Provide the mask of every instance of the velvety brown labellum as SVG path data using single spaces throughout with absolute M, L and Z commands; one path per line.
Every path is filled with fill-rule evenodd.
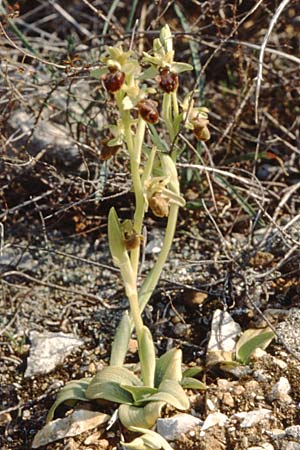
M 106 90 L 112 93 L 117 92 L 122 86 L 125 80 L 125 73 L 115 69 L 116 70 L 112 70 L 107 74 L 103 77 L 104 87 L 105 85 Z
M 144 120 L 148 123 L 153 124 L 157 123 L 159 120 L 159 114 L 157 108 L 157 104 L 158 103 L 153 100 L 149 99 L 144 99 L 139 101 L 138 106 L 139 113 Z
M 124 243 L 127 250 L 132 250 L 140 246 L 141 237 L 137 234 L 135 230 L 133 230 L 129 232 L 124 232 Z
M 110 138 L 106 138 L 101 141 L 102 146 L 101 148 L 100 159 L 103 160 L 107 160 L 116 154 L 117 152 L 120 148 L 120 146 L 108 146 L 107 143 L 109 142 Z
M 149 203 L 150 208 L 155 216 L 160 217 L 167 217 L 169 214 L 169 201 L 167 197 L 160 193 L 156 193 L 150 198 Z
M 172 72 L 168 69 L 164 69 L 160 71 L 159 84 L 162 90 L 167 93 L 173 92 L 177 89 L 179 82 L 178 76 L 176 73 Z
M 197 140 L 202 141 L 206 141 L 210 139 L 210 132 L 207 126 L 203 127 L 195 126 L 194 124 L 194 134 Z

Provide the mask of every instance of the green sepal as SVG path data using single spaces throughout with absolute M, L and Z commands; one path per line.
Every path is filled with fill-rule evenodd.
M 100 80 L 102 76 L 108 72 L 108 71 L 107 67 L 101 67 L 103 68 L 99 68 L 92 70 L 91 69 L 90 76 L 92 77 Z
M 54 403 L 51 407 L 48 413 L 46 421 L 47 423 L 53 419 L 56 410 L 61 404 L 65 403 L 72 406 L 78 401 L 89 401 L 85 394 L 87 388 L 92 380 L 92 378 L 85 378 L 83 379 L 77 380 L 69 382 L 64 386 L 58 394 L 56 399 Z
M 190 404 L 187 396 L 185 392 L 181 386 L 178 381 L 173 380 L 169 379 L 165 379 L 160 385 L 156 394 L 152 395 L 149 399 L 149 401 L 161 401 L 169 404 L 180 410 L 185 410 L 189 408 Z
M 121 404 L 118 410 L 118 415 L 121 422 L 128 430 L 134 427 L 152 428 L 155 424 L 157 420 L 161 415 L 162 408 L 165 404 L 165 402 L 156 401 L 148 403 L 143 407 L 139 407 L 131 405 Z
M 264 349 L 270 344 L 273 339 L 275 335 L 269 326 L 263 329 L 249 329 L 244 332 L 239 339 L 236 345 L 236 359 L 243 364 L 248 364 L 252 354 L 256 348 L 260 348 Z
M 207 389 L 207 387 L 204 383 L 197 379 L 192 377 L 183 377 L 180 384 L 185 389 L 192 389 L 203 390 Z
M 154 381 L 156 360 L 155 349 L 152 336 L 150 330 L 145 326 L 143 326 L 139 342 L 139 356 L 141 365 L 142 375 L 143 382 L 145 386 L 154 387 Z
M 121 367 L 125 359 L 131 334 L 131 320 L 128 311 L 125 311 L 116 331 L 112 345 L 110 360 L 110 366 L 117 366 Z
M 164 379 L 168 379 L 180 382 L 182 378 L 181 363 L 182 365 L 182 350 L 174 348 L 160 356 L 156 361 L 155 376 L 155 386 L 157 387 L 161 384 Z
M 178 62 L 174 62 L 172 65 L 172 72 L 179 74 L 185 71 L 189 71 L 193 70 L 193 66 L 187 63 Z

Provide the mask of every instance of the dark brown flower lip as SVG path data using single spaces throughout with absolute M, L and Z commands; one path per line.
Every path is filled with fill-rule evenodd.
M 125 80 L 125 73 L 120 71 L 116 69 L 110 69 L 110 72 L 106 74 L 103 78 L 103 82 L 106 89 L 108 91 L 112 93 L 116 92 L 121 89 L 122 86 Z
M 160 72 L 160 74 L 158 78 L 159 85 L 164 92 L 169 93 L 174 92 L 178 87 L 179 83 L 179 79 L 177 74 L 171 71 L 167 68 L 163 68 Z
M 144 99 L 139 101 L 138 106 L 139 113 L 144 120 L 148 123 L 153 124 L 157 123 L 159 120 L 159 113 L 157 109 L 157 105 L 159 105 L 154 100 L 148 99 Z

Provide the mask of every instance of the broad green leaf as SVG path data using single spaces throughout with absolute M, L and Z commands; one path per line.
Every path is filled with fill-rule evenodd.
M 120 384 L 124 384 L 138 386 L 142 386 L 143 384 L 141 380 L 131 371 L 124 367 L 114 366 L 105 366 L 102 370 L 98 371 L 92 379 L 90 385 L 111 381 Z
M 87 399 L 104 399 L 120 403 L 124 401 L 124 403 L 132 403 L 133 399 L 130 393 L 121 387 L 122 384 L 128 385 L 141 386 L 142 384 L 141 380 L 129 370 L 123 367 L 115 366 L 106 366 L 94 376 L 88 387 L 85 394 Z
M 131 393 L 132 397 L 133 397 L 135 406 L 141 406 L 149 401 L 149 397 L 158 391 L 156 388 L 149 387 L 145 386 L 134 386 L 130 385 L 130 386 L 121 384 L 123 385 L 120 386 L 127 391 Z
M 161 401 L 169 404 L 180 410 L 185 410 L 189 408 L 189 401 L 187 396 L 185 392 L 181 386 L 178 381 L 173 380 L 169 379 L 165 379 L 160 385 L 156 394 L 152 395 L 149 399 L 149 401 Z
M 134 427 L 152 428 L 155 424 L 157 420 L 161 415 L 162 409 L 166 402 L 157 401 L 148 403 L 143 407 L 139 407 L 131 405 L 121 404 L 118 410 L 118 415 L 121 422 L 126 428 L 130 429 Z
M 139 427 L 131 427 L 131 431 L 133 431 L 139 433 L 143 433 L 141 437 L 137 438 L 138 439 L 142 439 L 146 449 L 156 449 L 169 450 L 173 450 L 172 448 L 166 440 L 160 435 L 154 431 L 153 430 L 149 430 Z M 131 445 L 134 441 L 132 443 L 128 444 L 124 443 L 126 449 L 127 448 L 139 450 L 143 450 L 143 448 L 141 447 L 132 447 Z
M 183 377 L 181 381 L 181 386 L 186 389 L 196 389 L 203 390 L 207 389 L 207 386 L 199 380 L 195 378 L 191 377 Z
M 203 367 L 199 366 L 193 366 L 195 367 L 191 367 L 183 371 L 182 376 L 183 377 L 194 377 L 202 372 L 203 372 Z
M 271 328 L 267 327 L 263 329 L 249 329 L 244 332 L 238 341 L 236 347 L 236 359 L 244 364 L 248 364 L 252 354 L 256 348 L 260 348 L 264 349 L 270 344 L 273 339 L 275 335 Z
M 139 343 L 139 356 L 141 365 L 142 377 L 144 385 L 151 387 L 154 387 L 154 379 L 156 359 L 155 354 L 155 349 L 151 333 L 149 329 L 145 325 L 143 327 Z
M 131 334 L 131 321 L 129 317 L 128 311 L 125 311 L 121 320 L 117 328 L 114 338 L 111 351 L 110 362 L 110 366 L 117 366 L 121 367 L 125 359 Z
M 85 378 L 83 379 L 69 382 L 64 386 L 58 394 L 56 400 L 50 409 L 48 413 L 46 421 L 48 422 L 52 420 L 54 416 L 56 410 L 61 404 L 65 403 L 73 405 L 78 401 L 88 401 L 88 400 L 85 394 L 87 388 L 91 382 L 92 378 Z
M 161 356 L 156 360 L 155 379 L 155 386 L 157 387 L 161 384 L 164 379 L 169 379 L 174 380 L 180 382 L 182 377 L 181 367 L 182 359 L 182 350 L 174 348 L 170 350 Z
M 90 400 L 105 400 L 117 403 L 132 404 L 133 400 L 132 395 L 126 390 L 121 387 L 118 383 L 114 382 L 103 382 L 105 383 L 100 383 L 90 386 L 86 395 Z

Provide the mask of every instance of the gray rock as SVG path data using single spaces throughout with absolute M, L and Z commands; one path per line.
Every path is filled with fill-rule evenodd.
M 287 378 L 285 377 L 281 377 L 277 383 L 273 386 L 271 393 L 269 396 L 270 400 L 277 400 L 281 402 L 290 404 L 293 401 L 289 394 L 288 395 L 291 390 L 291 387 L 289 382 Z
M 78 435 L 105 423 L 109 420 L 110 416 L 106 414 L 95 411 L 82 410 L 75 411 L 65 418 L 52 421 L 45 425 L 35 436 L 33 441 L 32 448 L 37 448 L 64 438 Z
M 290 437 L 296 440 L 296 441 L 300 441 L 300 425 L 292 425 L 294 426 L 290 426 L 285 429 L 285 433 L 287 437 Z
M 63 362 L 66 356 L 70 354 L 75 349 L 84 343 L 82 340 L 71 334 L 46 332 L 44 333 L 39 333 L 35 331 L 32 331 L 29 337 L 31 342 L 30 355 L 27 362 L 27 368 L 25 373 L 25 377 L 29 377 L 37 375 L 51 372 L 55 367 Z
M 300 450 L 300 444 L 296 443 L 298 442 L 289 441 L 288 442 L 284 442 L 282 445 L 281 449 L 284 450 Z
M 253 410 L 248 412 L 241 412 L 234 414 L 234 417 L 236 417 L 243 420 L 242 421 L 240 427 L 243 428 L 248 428 L 253 426 L 257 424 L 271 415 L 272 411 L 269 410 L 264 408 L 260 408 L 262 409 Z
M 199 419 L 193 416 L 188 414 L 182 413 L 170 418 L 160 419 L 157 420 L 157 432 L 167 440 L 169 441 L 173 441 L 180 438 L 182 434 L 185 434 L 192 430 L 196 427 L 200 427 L 203 422 Z

